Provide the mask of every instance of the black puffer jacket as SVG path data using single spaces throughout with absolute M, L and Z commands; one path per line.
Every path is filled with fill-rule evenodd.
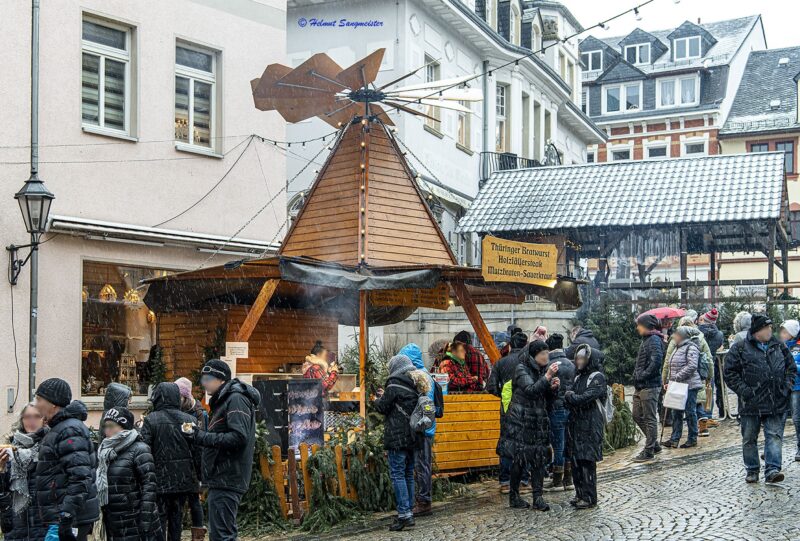
M 255 442 L 255 417 L 257 408 L 261 400 L 260 394 L 255 388 L 236 379 L 232 379 L 221 387 L 211 398 L 209 403 L 211 410 L 208 431 L 197 431 L 196 441 L 203 449 L 203 474 L 204 485 L 210 488 L 230 490 L 244 494 L 248 489 L 252 473 L 253 457 Z
M 767 344 L 766 352 L 760 349 L 756 339 L 748 332 L 746 339 L 733 344 L 725 357 L 724 368 L 725 383 L 739 396 L 739 415 L 767 415 L 782 414 L 790 411 L 790 400 L 797 368 L 788 348 L 773 336 Z
M 598 406 L 597 400 L 604 404 L 606 399 L 613 399 L 607 396 L 607 383 L 598 361 L 591 354 L 587 366 L 578 371 L 572 390 L 565 395 L 565 400 L 567 407 L 570 411 L 569 426 L 569 433 L 572 440 L 572 450 L 574 459 L 598 462 L 602 460 L 603 456 L 602 452 L 605 426 L 605 416 Z
M 569 347 L 565 351 L 566 356 L 571 360 L 574 360 L 575 354 L 579 345 L 587 345 L 599 352 L 598 355 L 597 360 L 602 367 L 604 359 L 604 355 L 601 350 L 599 342 L 596 338 L 591 330 L 584 328 L 582 328 L 571 342 Z
M 20 514 L 13 513 L 13 494 L 11 490 L 10 466 L 7 466 L 6 471 L 0 477 L 0 508 L 4 541 L 36 541 L 45 539 L 47 528 L 42 522 L 37 503 L 34 498 Z M 36 463 L 34 460 L 29 466 L 27 478 L 28 492 L 32 495 L 36 495 L 36 484 L 35 473 Z M 34 445 L 42 440 L 49 429 L 43 428 L 37 432 L 29 435 L 32 439 Z M 19 446 L 19 442 L 12 439 L 11 443 Z
M 512 349 L 496 363 L 494 364 L 487 382 L 486 391 L 494 396 L 501 397 L 503 388 L 507 382 L 512 380 L 516 371 L 516 368 L 520 361 L 520 351 L 527 349 L 524 347 Z
M 665 354 L 663 336 L 660 332 L 656 332 L 643 338 L 642 342 L 639 348 L 635 364 L 633 376 L 635 390 L 639 390 L 653 388 L 660 388 L 662 385 L 662 376 L 661 378 L 662 365 Z
M 431 379 L 423 370 L 412 370 L 397 376 L 390 376 L 386 382 L 384 394 L 373 402 L 375 410 L 386 417 L 384 427 L 384 448 L 388 450 L 400 450 L 415 449 L 423 442 L 423 438 L 418 438 L 411 428 L 409 419 L 416 406 L 419 395 L 428 393 L 431 388 Z M 400 412 L 399 407 L 406 415 Z
M 95 474 L 97 463 L 94 447 L 90 439 L 89 431 L 84 422 L 87 418 L 87 409 L 81 401 L 73 401 L 54 416 L 49 422 L 50 430 L 42 440 L 36 470 L 36 496 L 42 523 L 48 525 L 58 523 L 62 512 L 68 513 L 74 517 L 74 526 L 90 524 L 96 522 L 99 517 L 99 508 L 96 491 Z
M 143 441 L 151 448 L 156 470 L 157 490 L 159 494 L 167 494 L 199 492 L 199 486 L 193 454 L 200 453 L 183 434 L 181 428 L 184 422 L 197 422 L 194 417 L 180 410 L 180 391 L 175 383 L 161 382 L 155 388 L 152 395 L 153 411 L 145 417 L 141 430 Z
M 160 528 L 160 524 L 156 499 L 156 471 L 150 449 L 139 437 L 130 446 L 118 451 L 116 459 L 108 465 L 108 503 L 103 508 L 103 517 L 108 541 L 138 541 L 155 537 Z
M 551 405 L 553 410 L 556 410 L 565 408 L 564 397 L 567 391 L 571 390 L 575 379 L 575 364 L 568 358 L 563 350 L 554 350 L 549 353 L 549 361 L 548 365 L 556 363 L 560 363 L 557 375 L 560 381 L 560 385 L 556 396 Z
M 521 352 L 521 362 L 517 365 L 512 384 L 512 398 L 501 429 L 501 435 L 497 447 L 497 455 L 515 460 L 525 460 L 530 466 L 541 467 L 547 464 L 551 459 L 550 435 L 548 409 L 555 396 L 550 384 L 545 377 L 546 367 L 539 367 L 526 349 Z
M 113 408 L 119 408 L 121 407 L 128 408 L 132 392 L 130 388 L 126 385 L 114 382 L 113 382 L 108 385 L 105 393 L 103 405 L 103 415 L 100 419 L 104 418 L 107 411 Z M 99 432 L 101 440 L 105 438 L 105 431 L 102 423 Z
M 698 328 L 703 334 L 711 352 L 712 356 L 715 356 L 720 347 L 724 344 L 724 334 L 719 330 L 715 324 L 703 324 L 698 326 Z M 712 359 L 710 360 L 714 361 L 717 359 Z

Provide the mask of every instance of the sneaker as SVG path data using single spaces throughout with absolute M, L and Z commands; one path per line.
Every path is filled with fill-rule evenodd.
M 700 430 L 698 434 L 699 437 L 709 437 L 710 435 L 710 433 L 708 429 L 704 429 L 706 430 Z
M 759 478 L 759 476 L 758 472 L 748 472 L 745 479 L 746 483 L 757 483 Z
M 407 527 L 411 527 L 414 526 L 414 521 L 413 517 L 407 517 L 401 518 L 396 516 L 394 520 L 389 527 L 389 531 L 401 531 Z
M 668 440 L 664 442 L 662 442 L 663 447 L 668 448 L 678 448 L 679 446 L 679 441 Z
M 684 444 L 680 445 L 680 448 L 685 449 L 692 448 L 697 446 L 697 441 L 686 441 Z
M 541 511 L 545 512 L 550 510 L 550 507 L 541 496 L 534 499 L 533 504 L 531 507 L 532 510 Z
M 414 517 L 420 517 L 427 516 L 432 514 L 432 506 L 431 502 L 418 502 L 415 506 L 412 512 Z
M 661 445 L 657 443 L 653 451 L 654 454 L 658 454 L 662 452 L 663 449 Z
M 575 505 L 576 507 L 578 500 L 580 499 L 576 496 L 569 500 L 569 504 L 574 507 Z
M 596 504 L 591 503 L 584 500 L 578 500 L 574 506 L 576 509 L 581 510 L 588 509 L 596 507 Z
M 518 498 L 511 498 L 509 504 L 511 509 L 527 509 L 531 506 L 528 502 L 521 498 L 517 497 Z
M 640 463 L 648 462 L 654 460 L 654 454 L 645 450 L 643 450 L 640 454 L 633 458 L 633 462 Z
M 800 462 L 800 450 L 798 450 L 795 456 L 795 459 L 793 459 L 797 462 Z
M 774 471 L 766 475 L 765 480 L 768 483 L 779 483 L 783 481 L 785 477 L 783 473 L 779 471 Z
M 510 484 L 501 484 L 500 487 L 500 493 L 502 494 L 506 494 L 510 493 Z

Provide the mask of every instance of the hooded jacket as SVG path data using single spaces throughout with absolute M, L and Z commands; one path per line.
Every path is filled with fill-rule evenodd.
M 11 488 L 10 466 L 6 466 L 6 471 L 0 475 L 0 512 L 2 512 L 2 528 L 4 532 L 3 537 L 4 541 L 40 541 L 44 539 L 48 530 L 41 520 L 39 509 L 35 498 L 36 492 L 36 479 L 35 475 L 36 465 L 35 459 L 29 466 L 27 472 L 27 480 L 28 490 L 32 500 L 21 512 L 15 513 L 13 508 L 14 498 Z M 49 429 L 45 427 L 34 433 L 28 435 L 32 441 L 32 447 L 41 442 Z M 19 442 L 12 436 L 9 443 L 20 446 Z
M 244 494 L 248 489 L 252 473 L 255 443 L 256 412 L 261 401 L 260 393 L 253 387 L 234 378 L 223 385 L 211 398 L 209 402 L 211 410 L 208 431 L 197 431 L 196 442 L 203 447 L 202 473 L 204 485 L 212 489 L 220 489 L 229 490 Z
M 156 471 L 150 449 L 142 440 L 141 436 L 128 446 L 118 451 L 117 457 L 109 464 L 107 472 L 108 480 L 108 502 L 103 508 L 103 517 L 108 541 L 139 541 L 157 533 L 160 527 L 156 497 Z
M 201 451 L 194 448 L 182 433 L 182 424 L 186 422 L 198 422 L 193 416 L 180 410 L 180 391 L 175 383 L 162 382 L 157 384 L 152 394 L 153 411 L 145 417 L 141 430 L 142 440 L 150 447 L 155 467 L 158 494 L 170 494 L 199 492 L 199 485 L 193 456 Z
M 389 450 L 409 450 L 418 448 L 422 442 L 411 429 L 409 418 L 416 406 L 419 395 L 431 393 L 431 378 L 424 370 L 414 369 L 397 374 L 390 374 L 386 382 L 384 394 L 373 402 L 374 409 L 386 417 L 384 427 L 384 449 Z
M 552 410 L 558 410 L 565 408 L 564 397 L 567 391 L 571 390 L 576 376 L 576 370 L 573 361 L 568 358 L 563 350 L 558 349 L 550 351 L 548 365 L 556 363 L 560 363 L 557 375 L 560 381 L 558 392 L 552 404 Z M 599 350 L 593 350 L 590 346 L 584 345 L 590 350 L 593 358 L 595 357 L 593 352 Z
M 664 346 L 663 335 L 657 331 L 653 331 L 652 333 L 644 337 L 638 351 L 633 374 L 634 386 L 636 390 L 640 390 L 652 388 L 660 388 L 662 385 L 661 371 L 664 358 Z
M 602 367 L 604 359 L 604 355 L 601 350 L 600 344 L 590 329 L 582 328 L 571 342 L 569 347 L 565 348 L 565 354 L 569 360 L 574 360 L 578 346 L 583 345 L 587 345 L 598 351 L 596 360 Z
M 524 460 L 532 467 L 544 467 L 551 459 L 551 448 L 548 409 L 555 396 L 550 384 L 545 377 L 546 367 L 539 367 L 525 348 L 520 353 L 520 361 L 517 365 L 512 383 L 512 399 L 501 427 L 501 432 L 496 451 L 500 456 L 514 460 Z
M 409 358 L 416 369 L 426 373 L 430 379 L 431 387 L 427 394 L 431 401 L 434 401 L 434 380 L 428 371 L 425 367 L 420 348 L 415 344 L 412 343 L 405 346 L 398 352 L 398 355 L 404 355 Z M 427 437 L 434 437 L 436 429 L 436 419 L 434 418 L 432 426 L 424 432 Z
M 126 385 L 114 382 L 112 382 L 107 386 L 103 403 L 103 417 L 100 419 L 104 418 L 107 411 L 113 408 L 123 407 L 128 408 L 130 399 L 132 395 L 131 389 Z M 101 426 L 99 431 L 101 440 L 105 438 L 105 430 L 103 426 Z
M 598 462 L 602 460 L 603 456 L 602 452 L 605 426 L 605 417 L 597 405 L 597 399 L 602 403 L 607 399 L 611 399 L 607 394 L 607 382 L 599 364 L 590 347 L 589 358 L 586 366 L 582 369 L 575 368 L 577 375 L 571 390 L 566 392 L 564 398 L 567 407 L 570 411 L 569 426 L 569 434 L 572 439 L 572 451 L 574 459 Z
M 795 362 L 797 370 L 797 375 L 796 375 L 793 387 L 793 391 L 800 391 L 800 343 L 796 340 L 791 340 L 785 342 L 786 346 L 793 358 Z
M 97 461 L 89 431 L 84 422 L 87 418 L 87 408 L 81 401 L 72 401 L 49 421 L 50 430 L 42 440 L 36 470 L 36 498 L 43 525 L 59 524 L 61 513 L 67 513 L 74 517 L 73 525 L 77 526 L 95 523 L 99 517 L 99 508 L 95 480 Z
M 790 397 L 797 371 L 795 362 L 787 347 L 773 336 L 766 344 L 766 351 L 761 349 L 757 340 L 748 332 L 746 339 L 733 344 L 725 357 L 724 368 L 725 383 L 739 396 L 739 415 L 769 415 L 784 414 L 790 410 Z
M 704 341 L 699 330 L 691 327 L 688 332 L 690 333 L 688 338 L 684 339 L 680 344 L 676 345 L 672 354 L 667 361 L 667 380 L 671 382 L 679 382 L 688 384 L 689 390 L 701 389 L 704 385 L 698 371 L 700 355 L 703 349 Z
M 746 340 L 749 333 L 749 329 L 752 321 L 752 314 L 745 311 L 743 311 L 736 314 L 733 321 L 734 336 L 731 344 L 728 344 L 731 346 L 736 343 Z
M 697 326 L 698 328 L 703 335 L 711 353 L 713 362 L 718 351 L 724 343 L 724 334 L 719 330 L 715 324 L 709 323 L 705 323 Z

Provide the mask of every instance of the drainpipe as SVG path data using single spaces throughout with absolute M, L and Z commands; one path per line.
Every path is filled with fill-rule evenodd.
M 489 152 L 491 148 L 489 142 L 490 129 L 488 125 L 489 109 L 490 104 L 488 102 L 487 97 L 489 93 L 489 78 L 488 74 L 489 68 L 489 61 L 484 59 L 483 64 L 482 89 L 483 94 L 482 107 L 483 114 L 482 125 L 483 129 L 482 146 L 482 152 Z

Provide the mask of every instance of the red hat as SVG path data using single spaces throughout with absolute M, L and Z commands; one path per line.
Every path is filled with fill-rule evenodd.
M 704 314 L 702 315 L 703 319 L 710 323 L 715 324 L 718 318 L 719 314 L 718 310 L 716 308 L 712 308 L 712 309 Z

